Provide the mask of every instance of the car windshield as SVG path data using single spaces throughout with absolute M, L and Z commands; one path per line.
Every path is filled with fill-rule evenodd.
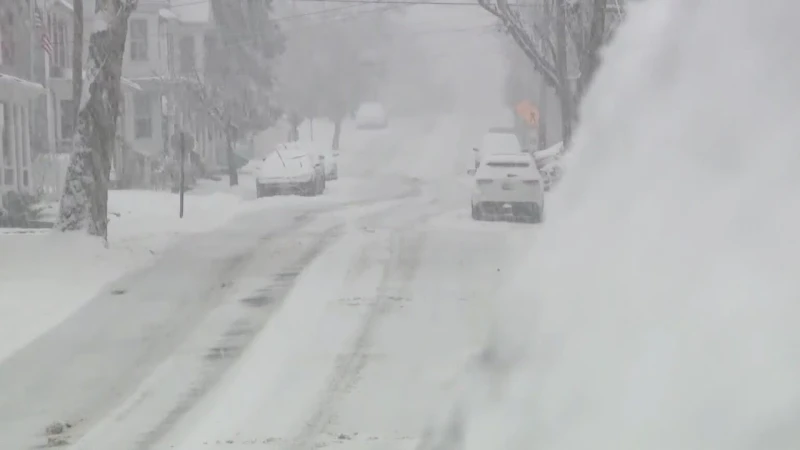
M 521 147 L 517 136 L 513 134 L 501 133 L 487 133 L 483 138 L 481 150 L 487 153 L 516 152 L 521 152 Z
M 490 161 L 485 164 L 490 167 L 501 168 L 524 168 L 532 166 L 529 162 L 506 162 Z

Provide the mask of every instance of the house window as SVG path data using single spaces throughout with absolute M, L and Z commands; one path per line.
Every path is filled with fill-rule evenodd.
M 63 139 L 71 139 L 75 131 L 75 105 L 72 99 L 68 100 L 60 100 L 61 123 L 60 125 L 61 137 Z
M 0 109 L 3 111 L 2 116 L 3 121 L 2 132 L 2 140 L 3 148 L 2 159 L 0 159 L 0 167 L 3 171 L 3 179 L 5 184 L 12 186 L 15 184 L 15 172 L 13 168 L 14 162 L 14 150 L 11 146 L 11 138 L 10 134 L 13 130 L 12 115 L 10 103 L 0 103 Z
M 12 12 L 7 10 L 4 15 L 2 10 L 0 10 L 0 64 L 14 64 L 14 54 L 13 33 L 12 33 L 14 22 L 14 17 Z
M 181 38 L 179 42 L 180 64 L 180 74 L 194 74 L 196 69 L 195 58 L 195 44 L 193 36 L 187 36 Z
M 134 137 L 137 139 L 146 139 L 152 137 L 152 97 L 146 93 L 138 93 L 134 95 Z
M 174 73 L 174 41 L 172 33 L 167 33 L 166 42 L 166 54 L 169 73 Z
M 148 28 L 147 19 L 132 19 L 129 21 L 130 33 L 130 41 L 131 61 L 146 61 L 148 58 L 148 35 L 147 37 Z

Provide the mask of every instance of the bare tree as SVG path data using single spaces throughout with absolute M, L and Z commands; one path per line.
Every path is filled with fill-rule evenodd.
M 355 110 L 368 93 L 376 74 L 374 69 L 364 64 L 363 56 L 385 38 L 379 34 L 380 29 L 373 28 L 376 17 L 370 16 L 369 22 L 360 22 L 356 15 L 340 15 L 311 22 L 307 25 L 288 29 L 286 50 L 277 63 L 277 100 L 286 112 L 293 130 L 292 137 L 298 137 L 297 128 L 303 120 L 311 120 L 316 117 L 326 117 L 334 123 L 334 132 L 331 144 L 333 149 L 338 149 L 344 119 Z
M 76 133 L 73 138 L 74 149 L 67 172 L 64 190 L 61 200 L 57 230 L 85 230 L 92 235 L 101 236 L 107 243 L 108 185 L 112 158 L 116 142 L 117 124 L 122 100 L 121 81 L 122 65 L 127 33 L 129 16 L 136 7 L 139 0 L 97 0 L 94 23 L 89 42 L 89 80 L 88 95 L 84 95 L 82 88 L 76 98 L 79 108 Z M 76 14 L 76 20 L 83 20 Z M 83 45 L 76 41 L 73 45 Z
M 272 70 L 269 61 L 283 50 L 282 36 L 275 22 L 269 20 L 270 0 L 210 0 L 217 26 L 216 33 L 216 44 L 206 48 L 206 63 L 202 73 L 196 71 L 195 78 L 188 84 L 189 90 L 199 101 L 209 115 L 224 130 L 229 180 L 231 186 L 238 184 L 238 176 L 234 153 L 234 147 L 237 141 L 248 134 L 267 128 L 274 121 L 276 114 L 269 97 L 272 84 Z
M 73 0 L 73 34 L 72 57 L 72 70 L 74 109 L 72 117 L 78 117 L 80 110 L 80 101 L 83 89 L 83 53 L 84 31 L 84 26 L 83 22 L 84 14 L 83 0 Z
M 532 64 L 535 70 L 540 73 L 545 83 L 555 91 L 559 99 L 562 119 L 562 136 L 566 143 L 570 139 L 573 125 L 577 119 L 577 105 L 591 80 L 598 64 L 598 52 L 606 35 L 605 14 L 607 0 L 538 0 L 533 3 L 518 3 L 513 6 L 506 0 L 478 0 L 479 5 L 499 19 L 506 31 Z M 577 76 L 570 75 L 570 66 L 576 66 Z
M 230 186 L 238 185 L 238 175 L 234 153 L 234 148 L 237 142 L 244 132 L 251 131 L 259 128 L 259 118 L 256 113 L 255 101 L 261 97 L 257 89 L 248 85 L 236 75 L 230 74 L 224 83 L 214 81 L 202 76 L 196 72 L 193 80 L 189 80 L 184 84 L 190 96 L 196 100 L 205 112 L 223 131 L 226 147 L 226 161 Z M 236 83 L 238 78 L 241 83 Z

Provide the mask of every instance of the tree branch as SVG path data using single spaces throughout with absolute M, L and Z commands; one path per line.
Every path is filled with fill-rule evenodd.
M 511 10 L 507 0 L 478 0 L 478 4 L 485 10 L 493 15 L 500 20 L 506 30 L 515 42 L 532 63 L 534 67 L 544 78 L 547 84 L 555 89 L 559 89 L 559 83 L 555 65 L 546 59 L 542 52 L 541 52 L 535 43 L 547 38 L 543 36 L 531 36 L 522 24 L 515 11 Z

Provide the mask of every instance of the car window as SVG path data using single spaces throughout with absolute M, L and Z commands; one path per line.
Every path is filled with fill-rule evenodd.
M 504 168 L 526 168 L 531 166 L 531 164 L 527 162 L 487 162 L 487 166 L 491 167 Z
M 482 143 L 481 152 L 486 153 L 494 153 L 511 152 L 515 153 L 522 152 L 521 146 L 516 136 L 512 134 L 489 133 L 484 136 Z

